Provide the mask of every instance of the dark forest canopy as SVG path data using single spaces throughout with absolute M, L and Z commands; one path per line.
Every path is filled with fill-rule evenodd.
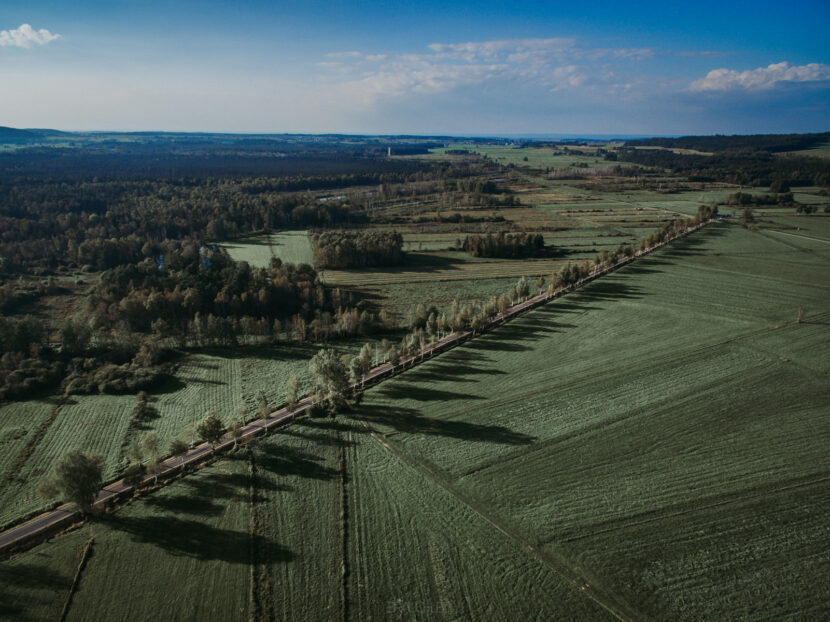
M 15 148 L 0 152 L 0 178 L 42 177 L 67 179 L 118 178 L 134 179 L 206 176 L 325 176 L 371 172 L 408 172 L 418 164 L 411 161 L 386 157 L 389 152 L 394 156 L 427 154 L 430 149 L 444 146 L 454 140 L 448 137 L 317 135 L 249 135 L 186 133 L 71 133 L 48 130 L 17 129 L 0 127 L 0 146 L 9 145 Z M 466 142 L 485 142 L 479 139 L 470 139 Z
M 313 174 L 282 176 L 235 176 L 134 180 L 101 178 L 62 180 L 57 179 L 0 177 L 0 274 L 10 274 L 31 266 L 54 268 L 60 265 L 88 266 L 100 270 L 140 260 L 142 245 L 166 240 L 201 239 L 220 241 L 256 231 L 284 228 L 329 227 L 360 224 L 366 221 L 365 203 L 374 201 L 383 188 L 395 183 L 441 182 L 470 178 L 470 187 L 478 187 L 494 165 L 480 161 L 452 162 L 407 160 L 396 170 L 376 169 L 332 175 L 320 174 L 314 166 L 305 169 Z M 306 190 L 313 189 L 347 188 L 362 187 L 338 200 L 320 201 Z
M 664 150 L 642 150 L 628 148 L 619 150 L 619 159 L 649 167 L 657 167 L 669 170 L 675 174 L 686 177 L 691 181 L 717 181 L 741 185 L 768 186 L 775 184 L 783 184 L 789 186 L 830 186 L 830 160 L 812 157 L 785 157 L 773 155 L 767 152 L 743 153 L 722 152 L 711 155 L 680 154 Z
M 801 134 L 728 135 L 698 136 L 686 136 L 674 138 L 660 137 L 626 141 L 625 145 L 629 147 L 646 146 L 655 146 L 673 149 L 691 149 L 704 152 L 764 152 L 775 153 L 808 149 L 817 145 L 830 141 L 830 131 L 825 133 Z

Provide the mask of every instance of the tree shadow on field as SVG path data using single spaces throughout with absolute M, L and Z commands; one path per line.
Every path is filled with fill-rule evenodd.
M 389 426 L 401 433 L 422 434 L 473 441 L 512 445 L 526 445 L 535 441 L 536 437 L 513 431 L 503 426 L 484 425 L 457 420 L 443 420 L 424 416 L 413 408 L 365 405 L 359 408 L 359 416 L 371 424 Z
M 513 352 L 530 351 L 534 349 L 530 346 L 524 345 L 511 341 L 497 339 L 494 337 L 489 336 L 485 339 L 478 339 L 471 342 L 466 346 L 473 349 L 482 351 L 505 352 Z
M 162 511 L 171 512 L 177 514 L 187 514 L 197 516 L 218 516 L 224 512 L 225 506 L 205 497 L 183 494 L 181 495 L 170 495 L 162 497 L 150 496 L 144 501 L 147 505 Z
M 642 289 L 624 282 L 623 279 L 615 275 L 614 277 L 606 277 L 596 281 L 572 294 L 572 302 L 579 304 L 585 302 L 589 303 L 619 300 L 635 300 L 643 298 L 645 295 Z
M 354 445 L 355 443 L 346 440 L 340 439 L 324 433 L 312 432 L 305 432 L 294 429 L 296 426 L 292 425 L 281 428 L 277 433 L 282 436 L 305 439 L 319 446 L 336 447 L 349 447 Z M 352 429 L 343 426 L 344 431 Z
M 478 367 L 470 365 L 456 364 L 452 362 L 442 362 L 440 358 L 427 367 L 419 367 L 398 379 L 402 382 L 410 382 L 414 383 L 435 381 L 470 382 L 480 382 L 474 376 L 507 375 L 505 371 L 491 367 Z
M 164 373 L 159 381 L 146 391 L 150 394 L 154 396 L 175 393 L 187 387 L 187 385 L 181 378 L 169 373 Z
M 455 258 L 440 254 L 433 254 L 426 251 L 407 251 L 405 257 L 405 263 L 401 265 L 401 270 L 414 269 L 421 271 L 439 268 L 444 270 L 449 269 L 458 269 L 457 265 L 464 262 L 463 258 Z M 395 272 L 394 268 L 390 271 Z
M 703 248 L 706 244 L 715 239 L 720 238 L 725 235 L 727 231 L 726 227 L 719 225 L 709 225 L 703 229 L 680 239 L 674 241 L 659 251 L 659 258 L 666 259 L 671 263 L 671 259 L 680 258 L 687 256 L 706 255 L 711 253 Z
M 215 560 L 233 564 L 250 564 L 250 549 L 256 550 L 258 555 L 277 562 L 289 562 L 294 557 L 291 551 L 261 535 L 210 526 L 203 521 L 184 519 L 169 516 L 129 517 L 114 516 L 102 522 L 113 529 L 129 534 L 134 542 L 156 546 L 176 556 L 186 556 L 202 561 Z
M 339 477 L 339 471 L 323 464 L 324 458 L 295 448 L 261 444 L 257 454 L 257 467 L 279 476 L 295 475 L 304 478 L 324 481 L 333 480 Z
M 423 402 L 430 401 L 473 400 L 484 400 L 484 397 L 475 395 L 434 389 L 430 389 L 422 385 L 409 385 L 403 386 L 403 383 L 396 383 L 392 386 L 384 387 L 379 389 L 379 393 L 383 396 L 390 399 L 397 400 L 410 399 Z
M 68 593 L 72 584 L 72 576 L 63 575 L 49 568 L 32 564 L 23 564 L 11 565 L 5 562 L 0 565 L 0 620 L 19 620 L 23 622 L 40 622 L 44 618 L 34 617 L 26 612 L 26 608 L 38 604 L 46 604 L 53 601 L 52 594 L 64 591 Z M 36 594 L 40 590 L 48 592 L 46 597 Z M 14 596 L 11 592 L 8 588 L 15 588 Z
M 267 246 L 271 245 L 276 246 L 284 245 L 281 243 L 269 243 L 269 237 L 266 233 L 261 236 L 249 237 L 228 240 L 220 245 L 224 247 L 249 246 Z
M 134 428 L 139 431 L 147 431 L 153 429 L 152 422 L 158 420 L 161 416 L 160 412 L 150 403 L 145 406 L 140 413 L 137 414 L 133 419 Z

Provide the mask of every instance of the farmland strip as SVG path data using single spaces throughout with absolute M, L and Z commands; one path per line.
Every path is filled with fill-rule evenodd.
M 254 452 L 248 448 L 249 456 L 249 493 L 250 515 L 250 535 L 249 539 L 250 589 L 249 619 L 253 622 L 267 621 L 273 619 L 271 592 L 271 579 L 269 569 L 269 562 L 263 549 L 255 545 L 257 541 L 265 538 L 263 521 L 257 484 L 259 475 L 255 460 Z M 263 600 L 263 593 L 267 597 Z
M 694 346 L 687 349 L 643 359 L 637 363 L 632 363 L 627 366 L 628 371 L 634 371 L 652 366 L 657 362 L 670 360 L 722 346 L 726 344 L 761 335 L 767 334 L 791 326 L 796 322 L 790 322 L 771 328 L 766 327 L 747 332 L 712 343 L 699 346 Z M 620 367 L 616 366 L 585 375 L 572 380 L 536 386 L 533 390 L 499 399 L 488 399 L 488 405 L 495 406 L 502 406 L 521 401 L 533 396 L 543 394 L 554 390 L 576 386 L 584 382 L 597 379 L 617 371 Z M 454 411 L 442 417 L 442 420 L 449 420 L 480 411 L 480 407 L 477 406 Z

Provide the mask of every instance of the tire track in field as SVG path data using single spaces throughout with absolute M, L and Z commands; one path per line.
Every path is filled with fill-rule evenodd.
M 783 231 L 778 229 L 770 228 L 769 227 L 768 231 L 773 231 L 784 235 L 788 235 L 792 236 L 825 243 L 830 244 L 830 240 L 822 238 L 788 232 Z M 802 246 L 798 248 L 803 248 Z
M 782 240 L 774 236 L 768 235 L 770 234 L 761 229 L 755 229 L 754 231 L 763 237 L 791 248 L 800 252 L 805 253 L 814 254 L 814 250 L 797 245 L 792 242 L 786 240 Z
M 340 543 L 341 565 L 341 621 L 346 622 L 350 616 L 349 586 L 350 570 L 348 553 L 349 549 L 349 501 L 347 488 L 348 478 L 346 463 L 346 445 L 343 441 L 342 435 L 338 432 L 339 458 L 338 462 L 339 482 L 340 517 Z M 349 433 L 349 443 L 351 443 L 351 433 Z
M 739 492 L 722 493 L 701 499 L 697 499 L 664 508 L 642 512 L 622 518 L 594 524 L 587 530 L 571 537 L 561 538 L 552 537 L 542 541 L 542 545 L 557 541 L 572 542 L 600 535 L 667 519 L 685 516 L 728 505 L 744 503 L 781 493 L 830 482 L 830 472 L 820 472 L 813 474 L 794 478 L 777 482 L 773 484 L 762 484 L 748 488 Z
M 527 541 L 504 522 L 491 514 L 481 505 L 467 496 L 450 483 L 437 475 L 423 464 L 399 451 L 383 440 L 378 432 L 364 419 L 357 414 L 358 419 L 374 440 L 404 463 L 443 489 L 509 539 L 526 550 L 543 564 L 558 574 L 573 587 L 617 618 L 624 621 L 647 620 L 646 616 L 632 607 L 624 599 L 608 590 L 594 577 L 584 569 L 576 565 L 561 553 L 550 547 L 544 550 Z
M 747 349 L 772 357 L 777 358 L 786 364 L 791 364 L 814 375 L 821 377 L 823 379 L 828 376 L 828 372 L 813 368 L 781 354 L 753 344 L 737 342 L 738 345 Z
M 491 467 L 508 462 L 584 434 L 638 415 L 647 409 L 658 409 L 663 405 L 698 393 L 702 390 L 709 390 L 731 382 L 734 378 L 730 377 L 717 380 L 691 390 L 620 415 L 571 432 L 475 465 L 460 474 L 458 479 L 469 476 Z M 716 342 L 642 360 L 639 364 L 629 366 L 626 371 L 646 369 L 662 362 L 681 358 L 734 343 L 741 347 L 752 348 L 747 344 L 741 343 L 742 340 L 774 332 L 798 324 L 794 321 L 773 327 L 754 330 Z M 619 368 L 611 367 L 567 382 L 553 383 L 531 391 L 488 402 L 488 408 L 504 406 L 559 389 L 572 387 L 607 376 L 612 376 Z M 480 406 L 456 411 L 440 419 L 444 421 L 482 411 Z M 778 363 L 781 354 L 758 351 Z M 826 374 L 810 369 L 814 373 L 825 376 Z M 391 433 L 386 436 L 393 436 L 398 433 Z
M 646 369 L 662 362 L 673 360 L 701 352 L 710 349 L 714 349 L 730 343 L 782 329 L 795 323 L 791 322 L 772 327 L 766 326 L 718 341 L 641 359 L 639 363 L 628 364 L 627 371 Z M 619 370 L 619 366 L 615 365 L 598 371 L 586 374 L 568 381 L 559 381 L 543 385 L 536 384 L 534 389 L 502 398 L 488 400 L 488 408 L 504 406 L 517 402 L 523 401 L 531 397 L 559 389 L 573 387 L 585 382 L 612 375 Z M 481 406 L 476 406 L 453 411 L 439 419 L 445 421 L 471 414 L 481 412 Z M 397 433 L 393 432 L 386 436 L 392 436 Z
M 518 458 L 526 456 L 595 431 L 618 424 L 629 419 L 637 417 L 649 411 L 659 412 L 666 407 L 680 400 L 684 400 L 714 389 L 731 384 L 736 376 L 722 378 L 678 394 L 673 395 L 657 402 L 624 412 L 615 417 L 596 422 L 592 424 L 549 439 L 520 450 L 478 464 L 460 474 L 459 479 L 473 475 L 492 467 L 499 466 Z M 745 373 L 748 370 L 742 370 L 738 375 Z M 755 367 L 761 367 L 766 364 L 762 364 Z
M 731 270 L 697 263 L 692 266 L 694 271 L 704 271 L 722 273 L 739 276 L 743 276 L 751 278 L 780 283 L 793 284 L 811 288 L 830 289 L 830 286 L 816 283 L 809 283 L 801 281 L 796 281 L 786 277 L 779 277 L 759 274 L 737 269 Z M 806 265 L 802 262 L 779 262 L 780 263 L 786 263 L 794 267 Z M 729 254 L 724 254 L 720 257 L 729 257 Z M 761 259 L 767 259 L 769 255 L 761 257 Z M 739 255 L 745 257 L 748 255 Z

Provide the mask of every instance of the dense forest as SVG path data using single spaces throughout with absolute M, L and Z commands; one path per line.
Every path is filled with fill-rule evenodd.
M 325 340 L 336 336 L 365 335 L 387 326 L 387 319 L 350 307 L 340 291 L 323 288 L 312 266 L 284 264 L 276 257 L 268 268 L 252 268 L 245 262 L 234 262 L 223 249 L 189 240 L 180 243 L 168 241 L 145 250 L 151 254 L 138 262 L 106 270 L 87 299 L 84 318 L 66 319 L 57 331 L 50 329 L 43 320 L 28 316 L 0 320 L 0 399 L 18 397 L 61 384 L 65 393 L 134 391 L 164 380 L 171 348 L 285 341 Z
M 738 135 L 688 136 L 673 138 L 663 138 L 663 137 L 626 141 L 625 145 L 629 147 L 644 146 L 656 146 L 671 149 L 690 149 L 704 152 L 721 153 L 725 152 L 750 153 L 766 152 L 771 153 L 776 153 L 808 149 L 823 143 L 830 142 L 830 131 L 825 133 L 805 134 Z
M 657 167 L 670 170 L 674 174 L 686 177 L 691 181 L 712 182 L 716 181 L 740 185 L 767 186 L 784 183 L 789 186 L 830 186 L 830 161 L 811 157 L 777 156 L 764 152 L 745 154 L 717 153 L 711 156 L 686 154 L 678 154 L 671 151 L 654 150 L 622 149 L 618 152 L 620 160 L 650 167 Z
M 469 177 L 473 179 L 467 188 L 476 190 L 490 165 L 478 162 L 440 163 L 411 164 L 394 174 L 377 171 L 370 173 L 351 173 L 332 178 L 313 175 L 301 178 L 226 177 L 206 179 L 54 181 L 39 179 L 16 180 L 0 175 L 0 277 L 34 267 L 51 270 L 61 265 L 82 266 L 100 270 L 142 260 L 144 245 L 171 240 L 191 239 L 218 242 L 241 235 L 270 229 L 348 226 L 367 222 L 366 206 L 382 198 L 392 182 L 417 184 Z M 322 200 L 306 192 L 286 192 L 288 185 L 313 187 L 317 183 L 326 187 L 368 186 L 359 191 L 330 200 Z

